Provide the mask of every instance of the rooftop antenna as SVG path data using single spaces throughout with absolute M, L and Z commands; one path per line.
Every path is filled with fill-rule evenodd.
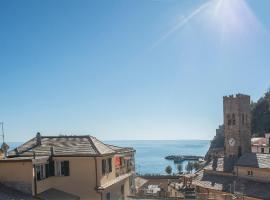
M 2 138 L 3 142 L 1 146 L 1 150 L 2 150 L 4 154 L 4 158 L 8 157 L 7 156 L 7 151 L 9 148 L 9 147 L 5 142 L 4 127 L 4 123 L 2 122 L 0 122 L 1 125 L 2 135 L 1 134 L 0 136 L 2 136 Z
M 5 123 L 1 122 L 0 121 L 2 134 L 0 136 L 2 136 L 3 144 L 5 143 L 5 139 L 4 130 L 4 124 Z

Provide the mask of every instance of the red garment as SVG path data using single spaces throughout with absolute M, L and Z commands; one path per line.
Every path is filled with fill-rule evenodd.
M 121 160 L 119 156 L 115 156 L 115 167 L 120 167 L 121 165 Z

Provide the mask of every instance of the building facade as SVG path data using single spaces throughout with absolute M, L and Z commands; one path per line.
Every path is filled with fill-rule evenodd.
M 38 133 L 37 136 L 15 149 L 9 152 L 8 158 L 0 160 L 0 182 L 23 192 L 32 194 L 34 196 L 40 197 L 54 195 L 68 195 L 71 199 L 100 200 L 105 200 L 124 199 L 134 191 L 134 174 L 135 168 L 134 153 L 134 149 L 130 148 L 124 148 L 105 144 L 94 137 L 90 136 L 42 136 Z
M 270 154 L 270 133 L 266 133 L 265 136 L 266 137 L 252 138 L 251 143 L 252 147 L 252 151 L 253 153 L 257 153 Z

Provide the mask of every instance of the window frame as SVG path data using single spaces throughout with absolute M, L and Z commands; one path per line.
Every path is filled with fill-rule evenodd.
M 46 171 L 46 164 L 48 163 L 43 163 L 45 164 L 39 164 L 35 165 L 36 171 L 36 177 L 37 181 L 41 181 L 47 178 Z
M 65 177 L 70 176 L 70 161 L 68 160 L 55 160 L 54 163 L 54 176 L 61 177 Z M 65 171 L 66 170 L 68 171 Z
M 111 194 L 112 193 L 108 192 L 106 194 L 106 200 L 111 200 Z
M 112 172 L 112 158 L 110 157 L 111 158 L 106 158 L 102 159 L 102 175 L 104 175 L 108 174 Z

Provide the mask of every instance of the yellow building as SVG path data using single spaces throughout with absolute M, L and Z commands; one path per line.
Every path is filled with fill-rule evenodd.
M 36 137 L 30 140 L 12 151 L 8 153 L 8 158 L 0 160 L 0 182 L 4 184 L 26 193 L 30 193 L 34 196 L 38 196 L 44 199 L 60 198 L 71 199 L 99 200 L 106 200 L 125 199 L 126 196 L 132 194 L 134 185 L 134 172 L 135 168 L 134 157 L 135 150 L 131 148 L 123 148 L 106 144 L 91 136 L 42 136 L 38 133 Z
M 248 154 L 246 154 L 239 158 L 236 165 L 234 170 L 237 177 L 250 180 L 257 181 L 257 182 L 270 183 L 270 154 L 252 153 Z

